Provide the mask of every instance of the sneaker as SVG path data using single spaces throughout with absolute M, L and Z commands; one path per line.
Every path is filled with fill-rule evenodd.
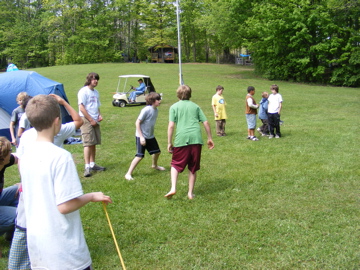
M 251 140 L 251 137 L 249 136 L 248 135 L 247 139 Z
M 280 138 L 280 136 L 278 135 L 276 135 L 275 138 Z
M 250 139 L 253 141 L 258 141 L 259 139 L 255 136 Z
M 269 135 L 269 139 L 271 139 L 275 137 L 273 135 Z
M 84 177 L 88 177 L 92 176 L 90 167 L 86 168 L 85 167 L 84 176 Z
M 96 164 L 92 167 L 91 166 L 91 170 L 94 171 L 104 171 L 107 169 L 104 167 L 100 166 Z

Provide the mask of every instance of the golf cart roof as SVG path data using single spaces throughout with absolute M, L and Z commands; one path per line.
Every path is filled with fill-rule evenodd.
M 133 75 L 120 75 L 119 78 L 150 78 L 150 76 L 144 75 L 135 74 Z

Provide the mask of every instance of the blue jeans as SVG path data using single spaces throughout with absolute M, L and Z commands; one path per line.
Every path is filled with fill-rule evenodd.
M 3 190 L 0 196 L 0 235 L 4 234 L 4 233 L 13 231 L 14 229 L 16 214 L 16 210 L 18 203 L 18 196 L 17 192 L 18 190 L 18 186 L 13 186 L 3 189 Z
M 143 91 L 134 91 L 132 92 L 131 92 L 129 96 L 129 100 L 135 101 L 137 95 L 140 95 L 144 93 Z

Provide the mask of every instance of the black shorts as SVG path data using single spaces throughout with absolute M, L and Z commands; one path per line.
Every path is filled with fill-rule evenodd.
M 155 137 L 150 139 L 147 139 L 145 138 L 146 143 L 145 146 L 141 145 L 139 137 L 136 137 L 136 146 L 137 152 L 135 156 L 143 158 L 145 153 L 145 150 L 147 150 L 150 155 L 156 154 L 161 152 L 159 146 Z

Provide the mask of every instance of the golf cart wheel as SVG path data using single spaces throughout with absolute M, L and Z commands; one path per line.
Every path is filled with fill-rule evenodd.
M 113 100 L 112 103 L 113 106 L 117 106 L 116 101 L 117 100 Z
M 125 107 L 126 106 L 126 102 L 122 100 L 118 101 L 118 106 L 121 107 Z

